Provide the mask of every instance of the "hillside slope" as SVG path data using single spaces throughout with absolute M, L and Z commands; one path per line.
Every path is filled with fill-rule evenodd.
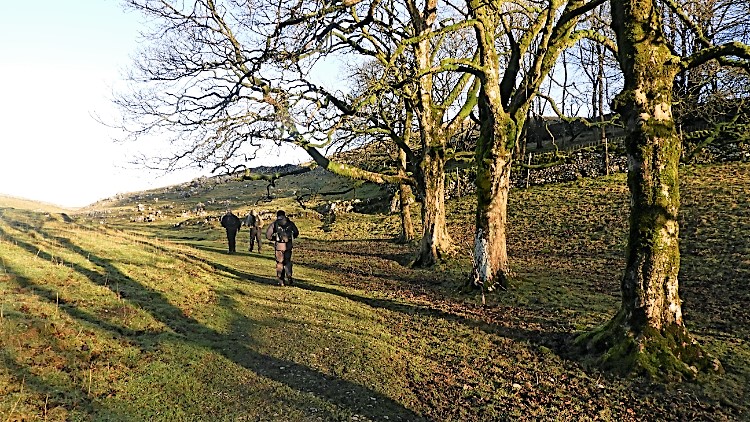
M 460 252 L 436 270 L 418 270 L 407 267 L 414 245 L 396 245 L 397 215 L 343 213 L 328 232 L 316 214 L 295 210 L 302 235 L 295 249 L 295 287 L 276 287 L 271 252 L 227 255 L 223 231 L 212 218 L 190 225 L 178 210 L 192 205 L 194 200 L 233 193 L 238 204 L 252 204 L 241 190 L 203 192 L 207 196 L 169 199 L 175 210 L 151 222 L 130 221 L 141 213 L 134 202 L 118 203 L 69 218 L 60 215 L 0 209 L 0 420 L 255 420 L 266 421 L 401 420 L 478 421 L 501 420 L 746 420 L 750 410 L 750 246 L 750 163 L 683 168 L 681 297 L 689 330 L 724 363 L 725 375 L 703 377 L 694 383 L 662 384 L 603 373 L 569 352 L 569 341 L 579 332 L 606 321 L 617 310 L 627 219 L 627 191 L 623 175 L 517 190 L 511 192 L 509 244 L 514 275 L 509 290 L 489 296 L 484 308 L 476 295 L 459 293 L 469 269 L 474 199 L 469 197 L 448 202 L 449 228 Z M 290 197 L 281 195 L 264 205 L 270 210 L 296 204 Z
M 70 209 L 53 204 L 16 197 L 13 196 L 0 194 L 0 207 L 7 208 L 14 208 L 42 212 L 52 212 L 54 213 L 71 212 L 75 210 Z

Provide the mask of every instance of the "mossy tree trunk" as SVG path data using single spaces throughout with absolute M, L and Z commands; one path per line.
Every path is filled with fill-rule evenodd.
M 510 151 L 491 147 L 489 148 L 479 148 L 477 154 L 477 173 L 476 177 L 477 193 L 476 228 L 474 242 L 472 279 L 473 285 L 481 286 L 488 291 L 493 291 L 497 286 L 506 287 L 509 268 L 506 233 L 507 217 L 507 207 L 510 182 L 512 155 Z M 513 122 L 506 118 L 507 123 L 512 126 Z
M 531 103 L 547 75 L 554 67 L 558 57 L 576 38 L 571 36 L 581 15 L 595 8 L 606 0 L 553 0 L 540 9 L 538 15 L 529 17 L 528 27 L 521 33 L 505 32 L 509 28 L 501 22 L 504 10 L 502 1 L 467 0 L 468 9 L 474 18 L 474 27 L 479 53 L 479 67 L 477 75 L 482 83 L 478 100 L 481 125 L 476 151 L 477 173 L 477 210 L 472 284 L 491 290 L 498 286 L 506 286 L 509 270 L 509 263 L 506 238 L 507 210 L 513 150 L 519 141 L 519 132 L 524 126 Z M 496 48 L 498 37 L 504 35 L 511 54 L 502 60 L 502 69 Z
M 506 232 L 507 216 L 507 207 L 512 159 L 512 146 L 516 136 L 517 127 L 509 114 L 503 109 L 498 68 L 499 62 L 495 46 L 495 30 L 498 22 L 497 14 L 475 1 L 470 1 L 469 5 L 482 25 L 475 25 L 475 33 L 479 42 L 481 74 L 481 85 L 478 101 L 480 123 L 480 131 L 476 149 L 477 174 L 476 179 L 477 197 L 476 222 L 473 257 L 472 283 L 489 291 L 493 290 L 498 286 L 506 287 L 509 262 L 508 258 Z
M 399 184 L 399 208 L 401 225 L 401 229 L 398 241 L 400 243 L 407 243 L 414 240 L 414 228 L 411 213 L 411 205 L 413 201 L 413 194 L 410 186 L 402 183 L 403 184 Z M 399 151 L 399 174 L 406 178 L 406 169 L 407 161 L 406 152 L 400 148 Z
M 628 182 L 631 199 L 627 262 L 621 285 L 622 299 L 620 310 L 608 324 L 577 339 L 590 351 L 601 354 L 601 360 L 607 367 L 656 377 L 677 378 L 694 375 L 698 368 L 721 368 L 717 361 L 712 361 L 690 335 L 684 325 L 678 288 L 678 274 L 680 265 L 678 212 L 680 200 L 678 170 L 680 154 L 680 142 L 675 130 L 671 107 L 674 78 L 679 70 L 679 58 L 674 57 L 667 46 L 662 31 L 661 14 L 652 0 L 611 0 L 613 28 L 617 36 L 619 60 L 624 74 L 624 87 L 615 104 L 625 123 L 627 132 Z
M 443 254 L 451 250 L 451 240 L 446 228 L 445 197 L 445 153 L 444 138 L 439 134 L 440 128 L 439 124 L 431 127 L 434 130 L 423 134 L 426 138 L 424 142 L 424 154 L 421 161 L 421 177 L 417 177 L 422 203 L 422 238 L 419 245 L 418 253 L 413 265 L 417 267 L 429 267 L 439 262 Z
M 451 240 L 447 232 L 445 208 L 445 167 L 446 137 L 442 125 L 443 110 L 433 102 L 433 76 L 431 72 L 420 76 L 417 86 L 417 97 L 414 110 L 419 122 L 422 153 L 419 173 L 416 177 L 417 185 L 422 202 L 422 236 L 416 258 L 413 265 L 419 267 L 429 267 L 439 262 L 442 255 L 452 249 Z M 424 7 L 424 15 L 420 14 L 419 9 L 413 7 L 412 16 L 415 33 L 422 34 L 430 32 L 437 16 L 437 0 L 428 0 Z M 424 37 L 413 46 L 417 69 L 430 69 L 432 65 L 433 51 L 430 37 Z

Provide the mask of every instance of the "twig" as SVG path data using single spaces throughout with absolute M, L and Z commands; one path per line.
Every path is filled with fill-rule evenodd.
M 25 383 L 25 375 L 22 381 L 21 388 L 19 393 L 19 397 L 12 409 L 11 409 L 7 419 L 6 418 L 6 422 L 10 422 L 12 415 L 20 402 L 21 399 L 23 394 L 23 391 Z
M 93 365 L 94 364 L 90 365 L 89 372 L 88 389 L 87 393 L 90 397 L 91 392 L 92 376 L 93 369 Z

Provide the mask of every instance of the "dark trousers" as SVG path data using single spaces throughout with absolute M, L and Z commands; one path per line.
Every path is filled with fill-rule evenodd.
M 249 231 L 249 251 L 252 251 L 254 246 L 255 241 L 257 240 L 257 248 L 258 252 L 261 252 L 261 230 L 258 228 L 251 228 Z
M 237 229 L 226 229 L 226 231 L 228 242 L 229 252 L 232 253 L 236 252 L 236 239 Z
M 291 248 L 287 250 L 275 250 L 276 268 L 276 272 L 278 280 L 284 280 L 289 281 L 292 277 L 292 250 Z

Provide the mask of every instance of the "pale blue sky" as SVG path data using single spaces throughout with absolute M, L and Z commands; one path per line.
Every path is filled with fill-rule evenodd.
M 100 115 L 104 119 L 116 112 L 109 99 L 113 89 L 122 83 L 121 76 L 136 52 L 141 16 L 124 9 L 118 0 L 28 0 L 22 1 L 0 0 L 0 152 L 0 193 L 74 207 L 86 205 L 121 192 L 129 192 L 164 186 L 189 180 L 200 175 L 196 172 L 185 172 L 159 177 L 128 165 L 128 158 L 137 152 L 136 145 L 115 144 L 110 140 L 117 135 L 96 121 L 91 115 Z M 277 165 L 282 158 L 276 154 L 266 162 Z

